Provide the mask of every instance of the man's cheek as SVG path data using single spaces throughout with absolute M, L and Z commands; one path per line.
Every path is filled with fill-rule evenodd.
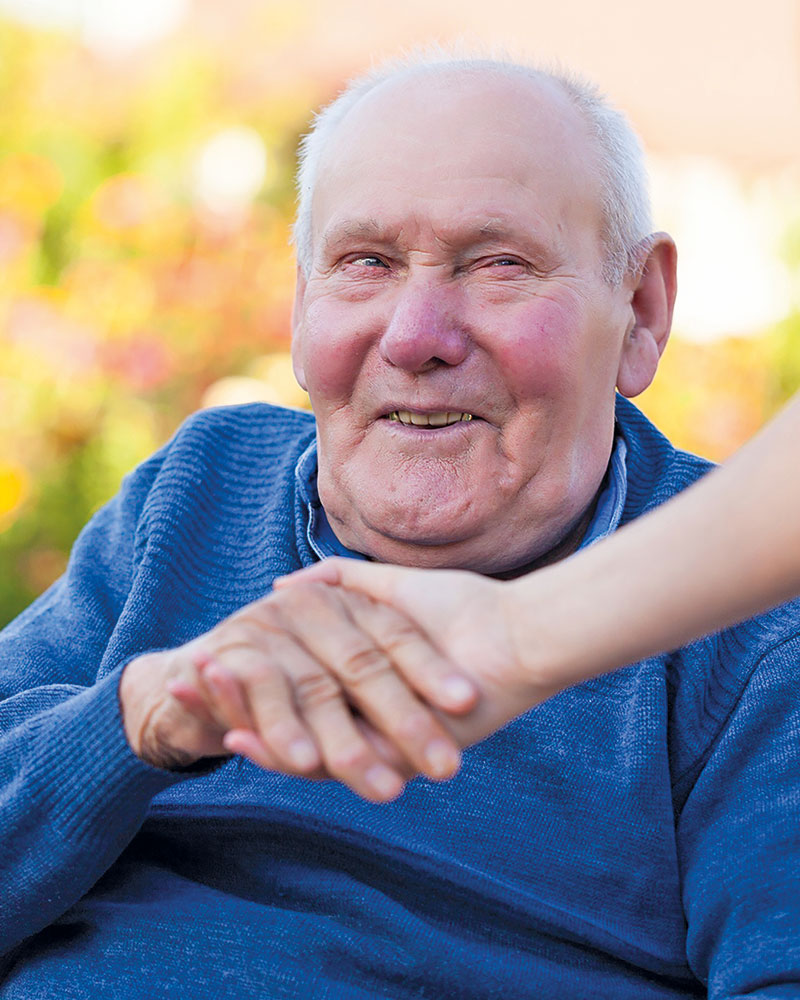
M 363 352 L 360 338 L 350 329 L 329 319 L 322 318 L 315 323 L 310 316 L 303 333 L 303 347 L 302 352 L 305 374 L 312 403 L 316 394 L 320 401 L 334 401 L 351 393 L 361 367 Z
M 352 365 L 348 364 L 341 351 L 331 350 L 329 345 L 313 345 L 306 354 L 305 371 L 309 395 L 316 411 L 320 405 L 329 402 L 335 402 L 340 398 L 348 394 L 348 388 L 352 386 L 353 378 L 350 370 Z
M 567 309 L 553 304 L 537 309 L 535 316 L 527 317 L 507 331 L 499 342 L 496 355 L 510 386 L 521 396 L 540 395 L 547 396 L 566 388 L 572 383 L 582 367 L 578 359 L 580 353 L 577 318 Z

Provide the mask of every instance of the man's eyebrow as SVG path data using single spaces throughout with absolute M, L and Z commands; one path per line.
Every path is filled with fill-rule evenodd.
M 496 239 L 509 235 L 510 227 L 497 221 L 487 221 L 479 227 L 478 232 L 481 238 L 488 240 Z
M 475 242 L 503 242 L 509 239 L 523 243 L 535 249 L 546 249 L 546 243 L 540 239 L 532 231 L 520 227 L 518 223 L 493 220 L 489 220 L 475 230 Z
M 504 244 L 510 241 L 538 260 L 552 262 L 562 257 L 564 252 L 560 240 L 555 240 L 550 233 L 547 239 L 543 239 L 534 232 L 513 221 L 490 219 L 478 226 L 470 234 L 463 234 L 467 238 L 462 242 L 466 246 L 480 246 L 484 244 Z
M 382 242 L 388 242 L 389 236 L 383 226 L 374 218 L 350 221 L 335 225 L 322 236 L 323 247 L 327 249 L 340 243 L 352 240 L 378 240 Z

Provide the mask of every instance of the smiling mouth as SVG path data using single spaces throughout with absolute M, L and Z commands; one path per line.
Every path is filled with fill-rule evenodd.
M 398 422 L 406 426 L 410 426 L 430 428 L 440 428 L 463 422 L 468 422 L 474 419 L 473 414 L 464 412 L 438 412 L 425 414 L 402 410 L 396 410 L 389 413 L 387 417 L 390 421 Z

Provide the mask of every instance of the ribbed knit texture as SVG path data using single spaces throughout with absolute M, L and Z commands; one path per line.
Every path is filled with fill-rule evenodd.
M 563 692 L 466 753 L 461 773 L 444 785 L 416 779 L 397 803 L 367 804 L 342 787 L 266 773 L 238 758 L 199 776 L 161 772 L 138 761 L 125 742 L 116 694 L 120 670 L 136 654 L 183 643 L 269 590 L 274 577 L 313 561 L 306 539 L 307 508 L 296 494 L 295 464 L 314 436 L 313 417 L 260 405 L 203 412 L 188 421 L 169 444 L 127 478 L 119 495 L 97 514 L 75 545 L 67 575 L 0 635 L 0 804 L 2 815 L 0 938 L 2 998 L 225 1000 L 229 998 L 529 998 L 533 1000 L 800 997 L 800 644 L 797 606 L 788 606 L 724 633 Z M 708 468 L 706 462 L 675 451 L 630 403 L 618 401 L 618 422 L 628 450 L 627 521 L 682 489 Z

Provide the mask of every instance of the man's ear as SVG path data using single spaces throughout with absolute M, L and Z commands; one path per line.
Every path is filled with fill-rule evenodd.
M 617 387 L 623 396 L 633 397 L 644 391 L 652 381 L 670 333 L 674 303 L 677 289 L 677 254 L 674 242 L 666 233 L 656 233 L 644 243 L 642 264 L 632 278 L 633 287 L 631 300 L 632 320 L 623 344 L 617 378 Z
M 307 280 L 302 268 L 298 265 L 296 272 L 296 288 L 292 314 L 292 336 L 291 347 L 292 361 L 295 377 L 302 388 L 307 391 L 306 383 L 302 358 L 302 325 L 305 295 Z

